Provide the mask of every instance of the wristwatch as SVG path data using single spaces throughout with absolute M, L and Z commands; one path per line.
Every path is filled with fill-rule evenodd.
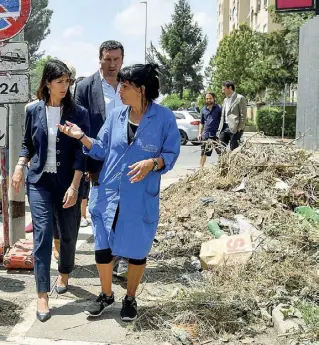
M 153 160 L 154 165 L 152 170 L 154 171 L 158 171 L 159 169 L 159 167 L 158 162 L 156 158 L 152 158 L 152 162 Z

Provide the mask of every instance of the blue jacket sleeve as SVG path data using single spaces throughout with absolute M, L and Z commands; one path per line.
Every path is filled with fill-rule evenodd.
M 164 161 L 164 168 L 159 171 L 162 175 L 166 173 L 173 168 L 179 156 L 180 152 L 180 135 L 176 121 L 175 116 L 171 116 L 167 130 L 165 134 L 162 150 L 160 156 Z
M 32 129 L 32 112 L 30 109 L 26 108 L 26 112 L 25 129 L 24 140 L 23 138 L 22 147 L 19 156 L 28 158 L 30 160 L 32 157 L 34 153 L 34 148 L 32 138 L 31 127 Z
M 205 120 L 203 110 L 205 108 L 203 108 L 200 113 L 201 117 L 201 124 L 204 125 L 205 124 Z
M 83 147 L 83 153 L 96 160 L 104 161 L 106 157 L 108 146 L 109 137 L 109 133 L 111 125 L 111 118 L 112 118 L 111 114 L 110 114 L 102 127 L 99 132 L 96 139 L 93 139 L 93 143 L 90 150 L 86 149 L 88 148 Z
M 86 171 L 86 157 L 82 149 L 82 143 L 78 140 L 77 140 L 75 148 L 75 157 L 73 165 L 73 170 L 78 170 L 84 172 Z M 86 109 L 82 108 L 81 109 L 77 115 L 78 119 L 77 124 L 82 130 L 86 135 L 89 135 L 89 130 L 90 130 L 88 113 Z

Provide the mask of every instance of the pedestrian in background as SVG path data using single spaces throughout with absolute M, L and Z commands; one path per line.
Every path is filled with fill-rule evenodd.
M 235 92 L 235 86 L 234 82 L 230 81 L 223 82 L 222 91 L 226 97 L 223 102 L 221 119 L 218 131 L 219 131 L 219 138 L 224 147 L 227 147 L 230 143 L 230 150 L 234 150 L 238 147 L 241 138 L 245 127 L 247 114 L 247 102 L 245 98 L 241 95 Z
M 86 227 L 90 225 L 91 223 L 87 216 L 87 209 L 89 196 L 90 188 L 90 176 L 87 172 L 84 174 L 83 181 L 83 189 L 81 205 L 81 216 L 80 227 Z M 74 90 L 74 95 L 75 93 L 79 83 L 86 78 L 84 77 L 80 77 L 76 79 Z
M 23 184 L 24 167 L 30 162 L 27 180 L 27 192 L 32 216 L 34 245 L 34 271 L 38 295 L 37 306 L 37 318 L 43 322 L 50 318 L 48 302 L 48 293 L 50 289 L 50 268 L 52 248 L 53 222 L 57 222 L 60 240 L 59 273 L 56 288 L 57 293 L 65 293 L 68 288 L 68 278 L 74 266 L 75 251 L 78 232 L 78 210 L 75 206 L 78 200 L 80 184 L 82 175 L 86 168 L 86 158 L 82 150 L 82 144 L 77 140 L 66 136 L 57 131 L 57 124 L 64 125 L 66 121 L 72 121 L 80 126 L 84 133 L 89 133 L 89 123 L 87 111 L 82 107 L 75 105 L 70 91 L 71 73 L 66 65 L 58 60 L 51 60 L 46 63 L 37 95 L 39 102 L 27 108 L 26 115 L 25 134 L 19 159 L 12 178 L 12 186 L 17 193 Z
M 203 142 L 201 148 L 201 152 L 200 167 L 203 168 L 206 162 L 207 157 L 211 157 L 214 147 L 215 147 L 217 154 L 221 153 L 217 147 L 218 143 L 217 133 L 221 118 L 221 109 L 218 104 L 215 103 L 216 97 L 215 93 L 210 92 L 206 92 L 205 99 L 206 105 L 201 111 L 201 122 L 199 128 L 198 140 Z
M 123 63 L 124 55 L 124 46 L 119 42 L 111 40 L 102 43 L 99 49 L 99 53 L 100 69 L 95 73 L 78 84 L 75 94 L 75 102 L 88 110 L 90 125 L 90 137 L 95 138 L 100 130 L 111 111 L 115 108 L 123 105 L 119 94 L 120 86 L 117 77 Z M 88 170 L 88 176 L 91 178 L 92 186 L 90 194 L 90 198 L 94 198 L 97 191 L 98 177 L 104 163 L 95 160 L 89 157 L 87 162 Z M 127 275 L 128 265 L 127 260 L 117 257 L 114 266 L 114 275 L 119 276 L 123 276 Z
M 121 99 L 127 106 L 115 109 L 107 118 L 96 139 L 87 137 L 80 127 L 68 122 L 64 125 L 59 125 L 60 131 L 72 137 L 80 140 L 86 148 L 87 154 L 94 159 L 100 160 L 103 164 L 94 196 L 90 198 L 89 207 L 92 218 L 93 230 L 95 238 L 95 256 L 101 281 L 102 291 L 95 301 L 86 309 L 86 314 L 93 317 L 99 316 L 114 303 L 114 294 L 112 290 L 112 278 L 113 256 L 129 257 L 127 293 L 122 302 L 121 317 L 122 321 L 133 321 L 137 316 L 136 291 L 143 275 L 146 263 L 146 258 L 152 246 L 156 231 L 159 218 L 159 199 L 161 176 L 172 169 L 179 155 L 180 149 L 180 136 L 175 117 L 172 111 L 153 102 L 159 95 L 159 83 L 157 66 L 149 65 L 134 65 L 123 69 L 118 75 L 118 79 L 121 83 L 120 90 Z
M 200 113 L 200 109 L 199 108 L 196 104 L 195 102 L 191 102 L 191 106 L 186 110 Z

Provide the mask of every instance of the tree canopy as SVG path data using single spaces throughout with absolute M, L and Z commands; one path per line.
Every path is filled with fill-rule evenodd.
M 182 100 L 183 94 L 184 89 L 189 89 L 195 96 L 203 87 L 203 77 L 201 73 L 202 66 L 202 59 L 207 46 L 207 37 L 203 35 L 202 30 L 194 19 L 190 6 L 186 0 L 177 0 L 171 22 L 162 27 L 162 31 L 160 39 L 160 44 L 163 52 L 159 52 L 152 43 L 148 53 L 148 60 L 155 61 L 161 66 L 161 93 L 166 94 L 177 93 Z

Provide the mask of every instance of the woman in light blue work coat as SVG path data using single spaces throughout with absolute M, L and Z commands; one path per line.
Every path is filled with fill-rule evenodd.
M 159 197 L 161 176 L 173 167 L 179 155 L 180 149 L 180 136 L 174 114 L 168 109 L 152 102 L 159 96 L 159 84 L 157 66 L 149 64 L 127 67 L 120 71 L 118 78 L 121 83 L 120 93 L 123 103 L 128 106 L 115 109 L 109 116 L 99 133 L 97 139 L 93 139 L 86 137 L 80 128 L 71 123 L 59 128 L 63 133 L 79 139 L 83 144 L 85 153 L 94 159 L 104 161 L 97 186 L 93 187 L 90 199 L 89 209 L 92 216 L 93 230 L 95 238 L 95 255 L 101 281 L 102 291 L 95 301 L 87 308 L 86 313 L 90 316 L 99 316 L 103 311 L 114 303 L 114 295 L 112 291 L 112 276 L 113 256 L 129 257 L 128 282 L 127 294 L 123 300 L 121 315 L 123 321 L 133 321 L 137 316 L 137 306 L 135 298 L 136 291 L 144 272 L 147 256 L 152 246 L 159 219 Z

